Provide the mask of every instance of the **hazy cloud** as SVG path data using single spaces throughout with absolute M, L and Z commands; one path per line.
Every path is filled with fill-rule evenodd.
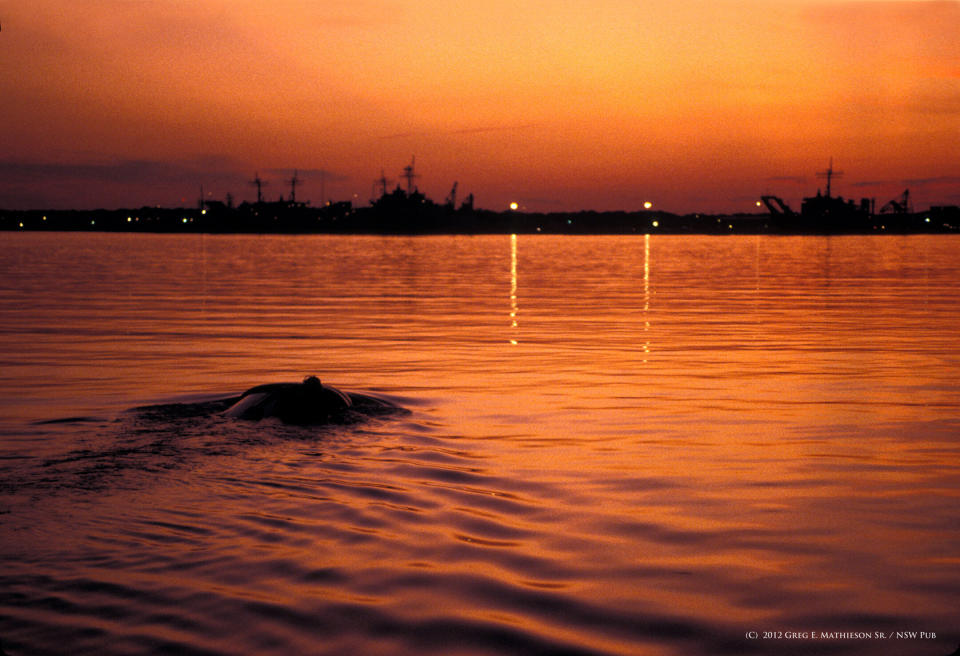
M 246 189 L 247 178 L 230 159 L 217 157 L 203 157 L 190 160 L 165 162 L 145 159 L 120 159 L 108 162 L 42 162 L 12 159 L 0 160 L 0 208 L 65 208 L 134 207 L 157 204 L 176 206 L 193 204 L 201 186 L 218 194 Z
M 282 169 L 267 169 L 266 172 L 270 175 L 282 176 L 286 179 L 291 178 L 295 173 L 301 181 L 309 179 L 312 182 L 317 182 L 322 179 L 327 182 L 347 182 L 351 180 L 350 176 L 345 175 L 324 169 L 312 168 L 286 168 Z
M 105 163 L 58 163 L 0 160 L 0 176 L 11 181 L 23 182 L 54 183 L 66 179 L 94 182 L 131 184 L 149 182 L 161 184 L 172 183 L 200 183 L 204 178 L 219 179 L 235 177 L 238 171 L 227 158 L 211 157 L 182 162 L 166 162 L 147 160 L 121 160 Z
M 919 186 L 941 184 L 960 184 L 960 176 L 941 176 L 939 177 L 925 178 L 904 180 L 903 183 L 909 185 Z
M 519 125 L 493 126 L 456 129 L 445 132 L 445 134 L 475 134 L 496 132 L 525 130 L 538 128 L 538 124 L 523 124 Z
M 457 128 L 445 130 L 414 132 L 406 132 L 380 136 L 380 139 L 385 140 L 415 137 L 425 137 L 449 135 L 478 134 L 498 132 L 519 131 L 539 128 L 537 124 L 528 123 L 524 124 L 495 126 L 484 126 Z

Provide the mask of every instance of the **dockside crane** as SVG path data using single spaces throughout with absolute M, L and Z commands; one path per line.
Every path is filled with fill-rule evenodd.
M 886 203 L 879 211 L 880 214 L 907 214 L 911 212 L 910 195 L 909 189 L 906 189 L 901 196 Z
M 792 216 L 797 213 L 785 203 L 780 197 L 767 195 L 760 198 L 773 216 Z
M 453 185 L 449 195 L 446 199 L 446 205 L 451 209 L 456 209 L 456 202 L 458 182 L 456 180 Z

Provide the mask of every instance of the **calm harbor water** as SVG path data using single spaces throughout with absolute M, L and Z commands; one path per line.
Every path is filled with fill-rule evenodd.
M 0 245 L 0 645 L 7 654 L 652 654 L 950 654 L 960 641 L 960 237 L 877 237 L 325 237 L 4 233 Z M 373 393 L 410 411 L 349 426 L 303 428 L 190 411 L 259 383 L 300 379 L 310 373 L 345 390 Z

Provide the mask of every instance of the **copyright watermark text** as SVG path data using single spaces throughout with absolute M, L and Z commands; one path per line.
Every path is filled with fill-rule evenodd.
M 924 631 L 823 631 L 745 631 L 745 638 L 749 640 L 919 640 L 936 639 L 936 632 Z

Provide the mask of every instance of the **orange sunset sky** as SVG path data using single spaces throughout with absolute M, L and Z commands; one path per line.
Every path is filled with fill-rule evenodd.
M 259 171 L 271 199 L 290 192 L 283 180 L 299 169 L 298 199 L 368 201 L 382 168 L 394 182 L 415 154 L 420 190 L 441 202 L 457 180 L 461 196 L 474 192 L 479 207 L 502 210 L 513 199 L 531 211 L 638 209 L 646 199 L 667 212 L 754 211 L 759 194 L 778 194 L 798 208 L 801 196 L 814 194 L 831 156 L 843 175 L 833 191 L 848 197 L 875 197 L 880 205 L 910 187 L 917 207 L 960 203 L 960 3 L 955 1 L 709 0 L 447 0 L 0 0 L 0 208 L 80 208 L 196 205 L 202 184 L 210 199 L 254 200 L 256 191 L 248 182 Z

